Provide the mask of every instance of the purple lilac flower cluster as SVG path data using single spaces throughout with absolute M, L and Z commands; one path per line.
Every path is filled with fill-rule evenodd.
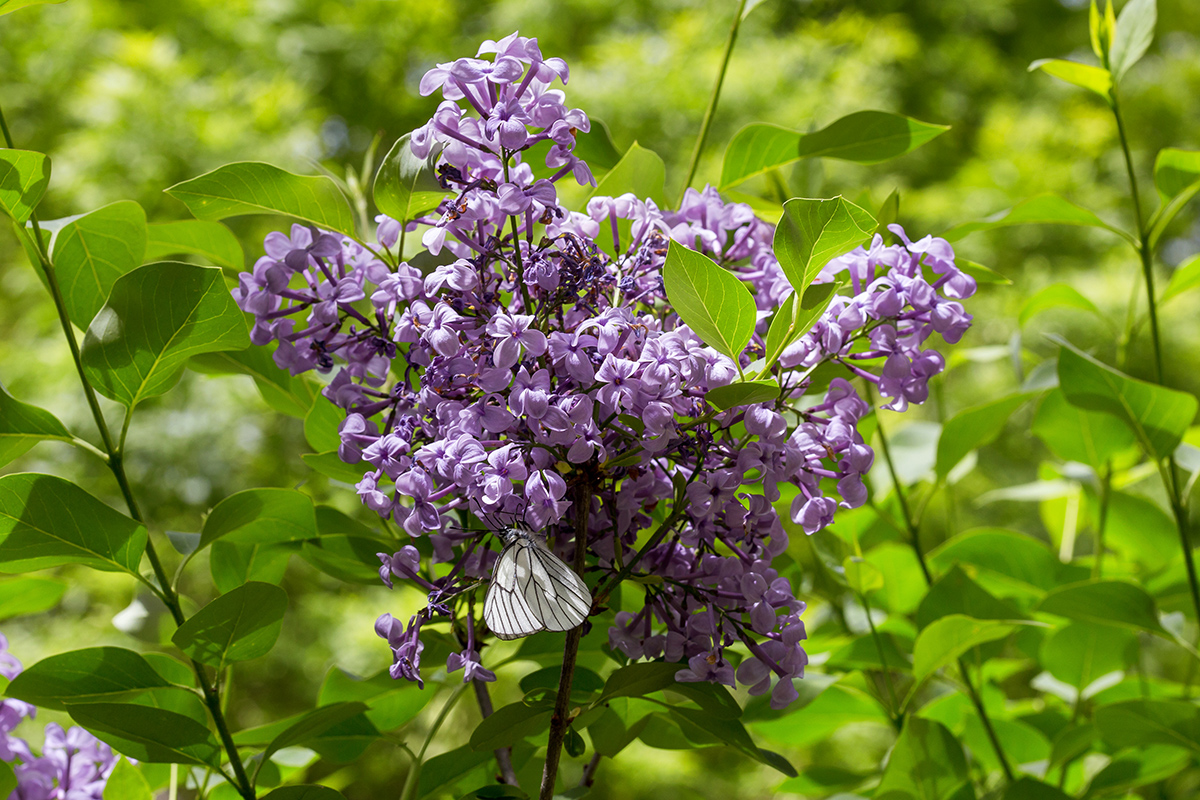
M 856 428 L 871 410 L 849 381 L 867 379 L 899 410 L 925 399 L 927 381 L 945 365 L 937 350 L 922 347 L 933 333 L 956 342 L 971 321 L 958 301 L 975 290 L 944 240 L 928 238 L 886 246 L 881 238 L 829 263 L 818 282 L 848 278 L 849 295 L 837 295 L 813 329 L 788 347 L 772 372 L 782 385 L 779 400 L 721 411 L 706 398 L 763 355 L 770 316 L 793 291 L 772 252 L 773 229 L 744 204 L 725 203 L 714 189 L 689 190 L 676 212 L 634 195 L 590 198 L 583 213 L 561 206 L 556 184 L 568 175 L 586 186 L 593 175 L 574 154 L 577 132 L 588 130 L 588 119 L 550 85 L 569 76 L 563 61 L 543 58 L 535 40 L 514 35 L 481 46 L 479 56 L 436 66 L 421 81 L 422 94 L 441 89 L 444 100 L 430 122 L 410 136 L 413 155 L 433 158 L 446 197 L 434 212 L 402 224 L 381 215 L 374 246 L 302 225 L 267 237 L 264 255 L 233 293 L 243 309 L 255 315 L 254 342 L 278 341 L 275 362 L 296 374 L 312 369 L 332 375 L 322 394 L 344 411 L 339 455 L 365 471 L 356 488 L 364 504 L 428 544 L 381 555 L 383 582 L 402 577 L 429 593 L 428 605 L 406 623 L 385 614 L 375 628 L 394 650 L 393 676 L 420 681 L 421 629 L 426 622 L 451 620 L 463 649 L 446 664 L 469 679 L 495 680 L 481 665 L 479 623 L 467 613 L 468 591 L 489 575 L 497 554 L 480 536 L 454 529 L 474 517 L 522 515 L 563 558 L 574 552 L 573 497 L 588 497 L 585 577 L 649 576 L 640 610 L 620 610 L 608 634 L 611 647 L 628 657 L 687 661 L 678 679 L 742 683 L 780 708 L 798 697 L 791 679 L 804 675 L 804 605 L 771 563 L 789 544 L 775 504 L 790 501 L 790 517 L 809 534 L 831 523 L 837 508 L 861 506 L 873 453 Z M 758 330 L 737 365 L 707 345 L 672 311 L 660 274 L 670 242 L 700 250 L 753 286 L 760 314 Z M 395 248 L 404 232 L 420 230 L 425 253 L 409 262 Z M 845 366 L 844 376 L 815 387 L 811 368 L 829 362 Z M 550 140 L 544 170 L 523 160 L 527 147 Z M 453 565 L 437 579 L 433 563 Z
M 118 759 L 109 746 L 78 726 L 65 731 L 55 722 L 46 725 L 41 756 L 35 755 L 25 740 L 10 734 L 22 720 L 36 717 L 36 707 L 15 699 L 3 699 L 0 703 L 0 758 L 13 764 L 18 783 L 7 800 L 101 800 L 106 782 Z M 0 675 L 12 681 L 22 670 L 22 664 L 8 652 L 8 640 L 0 633 Z

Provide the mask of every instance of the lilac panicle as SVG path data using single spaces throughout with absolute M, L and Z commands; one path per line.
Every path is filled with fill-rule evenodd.
M 423 626 L 449 622 L 460 646 L 446 664 L 469 680 L 494 680 L 479 656 L 485 639 L 469 611 L 473 588 L 489 576 L 497 553 L 477 535 L 460 532 L 472 513 L 484 520 L 524 516 L 562 557 L 574 552 L 574 516 L 587 521 L 587 574 L 605 580 L 633 561 L 636 575 L 650 576 L 641 610 L 617 612 L 608 644 L 629 659 L 661 657 L 681 664 L 678 680 L 742 684 L 780 708 L 798 697 L 792 681 L 805 673 L 805 606 L 772 562 L 789 548 L 781 514 L 809 535 L 831 524 L 840 509 L 862 506 L 874 454 L 857 427 L 871 411 L 854 384 L 873 383 L 889 408 L 900 411 L 927 398 L 929 380 L 946 366 L 935 342 L 958 342 L 972 321 L 961 303 L 976 290 L 946 241 L 928 236 L 915 242 L 894 225 L 895 245 L 880 237 L 828 263 L 815 282 L 846 281 L 812 328 L 787 346 L 771 373 L 781 384 L 780 399 L 721 411 L 707 397 L 764 354 L 769 320 L 793 291 L 771 248 L 775 229 L 742 203 L 726 203 L 714 188 L 689 189 L 676 211 L 632 195 L 592 197 L 583 213 L 560 206 L 556 186 L 567 177 L 589 185 L 593 174 L 574 152 L 589 118 L 566 104 L 567 65 L 542 55 L 536 40 L 515 35 L 484 43 L 475 57 L 436 65 L 421 80 L 421 94 L 443 97 L 430 121 L 410 136 L 413 156 L 432 157 L 446 197 L 431 213 L 403 222 L 379 215 L 374 246 L 302 225 L 267 237 L 264 256 L 242 278 L 233 296 L 255 319 L 254 342 L 276 342 L 275 363 L 296 375 L 313 369 L 330 377 L 321 394 L 345 412 L 339 455 L 363 470 L 356 490 L 365 505 L 415 538 L 429 537 L 426 559 L 412 546 L 381 556 L 381 579 L 414 582 L 430 599 L 406 624 L 385 613 L 375 625 L 394 653 L 393 677 L 419 681 Z M 670 309 L 661 270 L 671 241 L 701 251 L 754 288 L 758 328 L 737 364 L 707 345 Z M 419 269 L 394 250 L 404 227 L 438 265 Z M 572 486 L 585 471 L 591 476 L 589 507 L 577 511 Z M 672 523 L 657 545 L 640 554 L 636 544 L 666 517 Z M 811 370 L 826 363 L 842 370 L 826 387 L 814 385 Z M 539 143 L 546 154 L 538 163 L 526 159 Z

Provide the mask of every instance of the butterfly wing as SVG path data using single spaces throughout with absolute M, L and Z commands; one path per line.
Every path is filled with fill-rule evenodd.
M 527 603 L 525 587 L 532 581 L 529 550 L 534 547 L 527 541 L 518 539 L 504 549 L 497 560 L 485 599 L 484 618 L 489 629 L 499 638 L 509 640 L 523 637 L 542 630 L 544 626 Z
M 522 587 L 525 603 L 547 631 L 567 631 L 581 625 L 587 617 L 592 605 L 592 597 L 586 584 L 569 566 L 538 542 L 530 541 L 524 549 L 529 562 L 529 577 Z

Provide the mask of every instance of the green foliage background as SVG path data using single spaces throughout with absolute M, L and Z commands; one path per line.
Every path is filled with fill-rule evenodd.
M 46 152 L 55 160 L 52 189 L 39 210 L 44 219 L 77 214 L 120 199 L 136 199 L 154 222 L 189 217 L 162 189 L 228 161 L 262 159 L 301 173 L 359 164 L 376 133 L 386 145 L 427 118 L 437 101 L 416 95 L 417 80 L 431 64 L 473 52 L 479 41 L 519 30 L 571 64 L 568 101 L 607 123 L 620 150 L 636 141 L 665 157 L 670 196 L 678 192 L 735 4 L 730 2 L 558 0 L 467 1 L 199 0 L 73 0 L 0 18 L 0 98 L 17 144 Z M 1130 228 L 1126 180 L 1109 111 L 1096 97 L 1025 69 L 1037 57 L 1089 59 L 1085 6 L 1052 0 L 928 0 L 861 2 L 766 0 L 744 23 L 699 176 L 716 181 L 724 145 L 742 125 L 761 120 L 807 131 L 862 108 L 879 108 L 954 127 L 910 156 L 873 167 L 810 160 L 786 171 L 791 195 L 864 197 L 878 204 L 895 187 L 901 194 L 901 220 L 915 236 L 984 216 L 1043 191 L 1054 191 Z M 987 287 L 968 305 L 977 318 L 926 408 L 882 423 L 897 431 L 899 467 L 919 470 L 929 451 L 930 424 L 1018 387 L 1028 367 L 1055 348 L 1042 334 L 1056 331 L 1144 379 L 1150 375 L 1148 342 L 1138 337 L 1126 354 L 1106 350 L 1139 286 L 1134 258 L 1115 236 L 1090 228 L 1031 226 L 975 235 L 956 244 L 960 256 L 989 265 L 1014 283 Z M 303 425 L 266 407 L 249 379 L 189 374 L 173 393 L 147 402 L 131 434 L 129 467 L 138 494 L 166 530 L 196 531 L 214 502 L 244 487 L 301 485 L 320 500 L 360 514 L 356 496 L 303 467 Z M 237 728 L 285 716 L 311 703 L 330 666 L 369 675 L 388 665 L 389 654 L 370 626 L 381 612 L 409 613 L 417 600 L 402 591 L 337 583 L 294 558 L 284 581 L 293 600 L 281 642 L 267 658 L 237 668 L 229 708 Z M 1065 529 L 1085 530 L 1094 501 L 1028 432 L 1033 409 L 1025 407 L 996 442 L 981 449 L 975 467 L 927 510 L 926 548 L 978 524 L 1016 528 L 1060 547 Z M 52 307 L 11 235 L 0 238 L 0 380 L 14 396 L 51 410 L 73 430 L 92 429 Z M 1161 147 L 1200 147 L 1200 8 L 1194 0 L 1162 0 L 1154 47 L 1123 83 L 1124 108 L 1143 176 Z M 727 750 L 660 750 L 636 744 L 603 768 L 598 797 L 764 797 L 780 784 L 779 774 Z M 2 622 L 15 653 L 27 664 L 65 648 L 129 642 L 110 620 L 136 597 L 125 577 L 67 568 L 70 587 L 57 610 Z M 850 717 L 818 738 L 761 735 L 797 765 L 852 772 L 872 768 L 894 739 L 887 723 Z M 1200 299 L 1181 296 L 1164 310 L 1167 385 L 1199 393 Z M 392 745 L 379 742 L 361 760 L 327 779 L 353 800 L 398 795 L 403 760 Z M 64 444 L 46 443 L 3 469 L 67 474 L 96 496 L 119 504 L 103 466 Z M 1154 474 L 1131 474 L 1120 490 L 1154 510 L 1116 520 L 1134 539 L 1161 535 L 1163 497 Z M 1025 300 L 1052 283 L 1070 283 L 1096 304 L 1101 314 L 1059 309 L 1017 325 Z M 813 569 L 804 582 L 813 656 L 844 643 Z M 1171 265 L 1200 249 L 1200 227 L 1192 210 L 1170 227 L 1163 257 Z M 1188 668 L 1180 650 L 1142 633 L 1144 670 L 1172 675 Z M 1066 490 L 1022 502 L 988 493 L 1006 487 L 1055 481 Z M 231 220 L 251 262 L 271 220 Z M 446 747 L 463 742 L 477 720 L 464 702 L 449 720 Z M 139 635 L 152 643 L 173 629 L 151 596 L 140 597 L 152 615 Z M 985 700 L 1000 703 L 1000 685 L 1017 697 L 1032 675 L 994 675 Z M 517 699 L 520 662 L 501 669 L 497 705 Z M 1187 797 L 1200 783 L 1194 771 L 1165 784 L 1162 796 Z M 922 592 L 912 569 L 889 575 L 888 593 Z M 1108 564 L 1113 574 L 1136 574 L 1136 547 Z M 411 744 L 433 720 L 428 709 L 407 731 Z M 843 620 L 854 632 L 866 630 L 860 606 Z M 1168 612 L 1186 608 L 1185 594 L 1159 601 Z

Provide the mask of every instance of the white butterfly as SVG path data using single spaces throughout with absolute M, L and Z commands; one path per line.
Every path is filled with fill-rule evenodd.
M 523 523 L 515 522 L 496 531 L 506 544 L 496 563 L 484 604 L 484 618 L 489 629 L 501 639 L 516 639 L 542 631 L 566 631 L 583 624 L 591 608 L 592 597 L 586 584 L 573 570 L 546 547 L 541 536 Z

